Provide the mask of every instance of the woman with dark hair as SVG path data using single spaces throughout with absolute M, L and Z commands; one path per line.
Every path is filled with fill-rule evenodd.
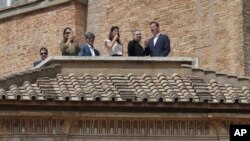
M 123 47 L 119 38 L 120 38 L 119 31 L 119 27 L 117 26 L 112 26 L 109 33 L 109 37 L 106 41 L 105 39 L 105 46 L 107 49 L 110 56 L 123 56 Z
M 75 35 L 74 37 L 73 32 L 71 28 L 67 27 L 66 27 L 63 32 L 63 39 L 61 43 L 60 44 L 60 50 L 61 48 L 62 55 L 67 56 L 77 56 L 80 50 L 80 48 L 76 40 L 75 39 Z

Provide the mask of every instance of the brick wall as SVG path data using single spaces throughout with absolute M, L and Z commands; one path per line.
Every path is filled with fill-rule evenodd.
M 244 49 L 245 55 L 244 53 L 245 59 L 245 71 L 247 76 L 250 76 L 250 1 L 248 0 L 243 0 L 243 9 L 244 25 L 244 29 L 243 27 L 244 35 Z
M 104 47 L 104 41 L 107 37 L 111 26 L 116 25 L 120 27 L 121 37 L 124 47 L 124 51 L 127 52 L 127 42 L 132 39 L 131 32 L 134 29 L 141 29 L 143 40 L 152 37 L 149 27 L 149 23 L 154 20 L 159 22 L 160 24 L 161 33 L 168 34 L 171 40 L 172 50 L 169 56 L 187 56 L 199 58 L 201 67 L 209 68 L 213 70 L 221 71 L 229 73 L 244 75 L 243 35 L 243 27 L 242 4 L 242 0 L 129 0 L 121 0 L 117 1 L 113 0 L 89 0 L 88 9 L 87 30 L 95 33 L 96 37 L 95 46 L 100 50 L 102 54 L 106 54 Z
M 82 4 L 74 2 L 69 2 L 71 3 L 67 3 L 39 10 L 0 20 L 0 33 L 2 33 L 0 40 L 0 77 L 19 72 L 24 71 L 32 67 L 34 60 L 40 59 L 39 50 L 42 47 L 46 47 L 49 51 L 49 55 L 60 55 L 61 53 L 59 48 L 59 44 L 62 39 L 62 32 L 65 27 L 70 27 L 74 30 L 77 37 L 82 43 L 83 41 L 82 36 L 86 21 L 84 8 Z
M 250 66 L 248 54 L 249 41 L 249 18 L 247 10 L 248 0 L 128 0 L 89 0 L 88 7 L 73 0 L 71 2 L 15 16 L 6 19 L 0 19 L 0 31 L 2 35 L 0 39 L 0 77 L 26 70 L 32 66 L 32 63 L 40 57 L 38 52 L 40 47 L 48 47 L 50 55 L 60 55 L 59 44 L 62 38 L 62 32 L 65 27 L 69 26 L 74 30 L 79 41 L 84 43 L 83 34 L 86 30 L 94 32 L 96 36 L 95 46 L 99 49 L 102 55 L 107 55 L 104 45 L 104 40 L 107 39 L 109 30 L 112 25 L 116 25 L 120 27 L 121 37 L 124 47 L 124 52 L 127 53 L 127 42 L 132 39 L 131 32 L 134 29 L 140 29 L 143 36 L 143 40 L 150 38 L 152 35 L 149 28 L 149 23 L 154 20 L 160 23 L 161 33 L 170 35 L 172 50 L 169 56 L 186 56 L 199 58 L 200 66 L 214 70 L 240 75 L 244 75 L 249 70 Z M 243 17 L 243 6 L 245 11 Z

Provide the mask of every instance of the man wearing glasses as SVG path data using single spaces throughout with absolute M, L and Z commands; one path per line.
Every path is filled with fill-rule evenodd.
M 85 36 L 87 43 L 85 45 L 81 46 L 79 54 L 79 56 L 100 56 L 100 54 L 98 50 L 94 48 L 94 47 L 93 43 L 94 45 L 95 35 L 91 32 L 87 32 L 86 31 Z
M 145 56 L 145 52 L 144 49 L 140 44 L 141 38 L 141 34 L 139 30 L 134 30 L 132 34 L 133 34 L 133 40 L 128 43 L 128 56 Z
M 35 61 L 33 64 L 34 67 L 39 64 L 44 60 L 47 58 L 48 54 L 48 52 L 47 48 L 43 47 L 40 49 L 40 52 L 41 60 Z

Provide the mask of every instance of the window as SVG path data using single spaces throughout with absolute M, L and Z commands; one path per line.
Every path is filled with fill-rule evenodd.
M 27 0 L 0 0 L 0 10 L 2 8 L 11 7 L 9 6 L 14 5 L 18 3 L 19 2 L 23 2 Z
M 10 5 L 8 2 L 10 1 L 8 0 L 1 0 L 0 3 L 0 8 L 2 8 L 6 7 Z

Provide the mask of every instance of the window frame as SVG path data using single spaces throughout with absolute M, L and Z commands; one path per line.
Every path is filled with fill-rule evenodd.
M 1 9 L 7 9 L 13 6 L 18 5 L 18 1 L 12 0 L 4 0 L 6 1 L 6 5 L 4 5 L 1 7 L 0 8 Z M 25 1 L 27 4 L 27 0 Z

